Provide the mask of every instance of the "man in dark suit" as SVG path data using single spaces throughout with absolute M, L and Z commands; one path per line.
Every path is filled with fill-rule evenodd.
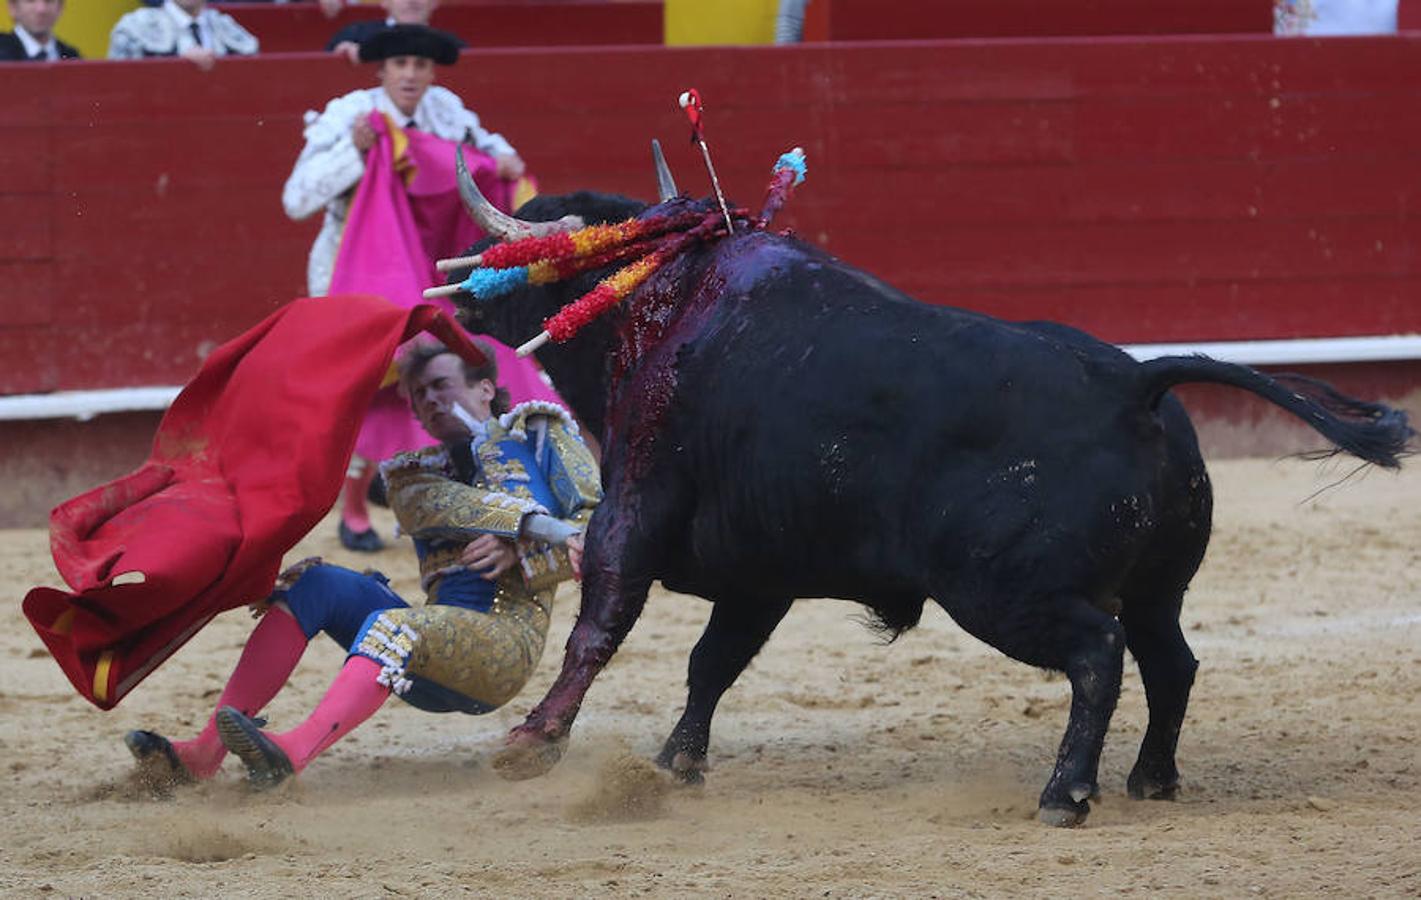
M 10 33 L 0 33 L 0 61 L 46 61 L 81 58 L 79 52 L 73 47 L 57 39 L 54 35 L 53 29 L 63 10 L 63 0 L 8 0 L 8 8 L 14 23 L 14 31 Z
M 381 4 L 387 13 L 386 18 L 357 21 L 341 28 L 326 45 L 325 49 L 345 57 L 353 64 L 360 64 L 359 49 L 361 44 L 376 34 L 398 24 L 427 26 L 439 0 L 382 0 Z M 456 38 L 460 47 L 468 46 Z

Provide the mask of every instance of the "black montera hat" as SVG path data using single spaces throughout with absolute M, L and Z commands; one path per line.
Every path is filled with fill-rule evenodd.
M 457 61 L 462 43 L 454 36 L 445 32 L 419 25 L 397 24 L 383 30 L 364 40 L 358 49 L 361 61 L 374 62 L 400 56 L 416 56 L 428 58 L 440 65 L 452 65 Z

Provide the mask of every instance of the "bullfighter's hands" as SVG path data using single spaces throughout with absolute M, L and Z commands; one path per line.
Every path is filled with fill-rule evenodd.
M 518 559 L 515 545 L 513 541 L 490 534 L 485 534 L 466 545 L 460 557 L 460 563 L 473 570 L 480 572 L 485 579 L 495 580 L 517 563 Z
M 514 180 L 521 177 L 525 173 L 526 166 L 519 156 L 515 154 L 503 154 L 495 157 L 496 173 L 501 179 Z
M 574 580 L 581 581 L 582 574 L 581 570 L 584 547 L 584 538 L 582 534 L 577 534 L 567 538 L 565 545 L 573 572 Z
M 200 47 L 193 47 L 182 51 L 181 56 L 197 65 L 203 71 L 210 71 L 215 66 L 216 56 L 211 50 Z
M 357 65 L 360 63 L 359 52 L 359 44 L 352 41 L 342 41 L 335 46 L 332 51 L 335 55 L 343 57 L 352 65 Z
M 376 138 L 375 131 L 365 116 L 357 120 L 352 129 L 352 140 L 357 150 L 362 154 L 367 153 L 374 145 Z

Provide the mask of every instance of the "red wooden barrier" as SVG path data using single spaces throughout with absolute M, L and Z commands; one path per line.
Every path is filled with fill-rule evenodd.
M 594 186 L 649 197 L 654 190 L 646 141 L 660 136 L 683 188 L 704 193 L 708 183 L 673 97 L 692 83 L 708 98 L 709 134 L 726 190 L 743 204 L 758 204 L 772 160 L 795 143 L 808 150 L 810 176 L 783 215 L 784 224 L 925 300 L 967 305 L 1010 317 L 1055 317 L 1119 342 L 1421 333 L 1421 186 L 1415 176 L 1421 144 L 1421 36 L 1298 41 L 1257 38 L 955 42 L 719 49 L 617 48 L 471 52 L 446 80 L 520 149 L 548 191 Z M 5 285 L 0 323 L 0 393 L 183 382 L 206 351 L 303 290 L 305 255 L 318 223 L 285 221 L 278 193 L 300 146 L 300 113 L 368 81 L 368 73 L 322 55 L 225 61 L 206 74 L 181 61 L 0 67 L 0 196 L 0 283 Z
M 1399 30 L 1421 30 L 1421 0 L 1399 0 L 1397 12 Z
M 436 10 L 431 25 L 455 34 L 475 48 L 530 46 L 659 44 L 663 42 L 663 4 L 658 0 L 621 0 L 612 3 L 599 0 L 484 0 L 475 4 L 445 1 Z M 320 51 L 340 27 L 359 20 L 383 17 L 386 13 L 378 6 L 347 7 L 334 19 L 327 19 L 315 4 L 224 3 L 221 8 L 259 38 L 263 53 Z
M 1038 0 L 815 0 L 811 0 L 806 13 L 805 36 L 807 40 L 855 41 L 1003 37 L 1259 33 L 1273 32 L 1273 0 Z

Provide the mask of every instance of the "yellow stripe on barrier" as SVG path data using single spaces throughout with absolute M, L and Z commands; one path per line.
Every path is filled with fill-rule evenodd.
M 779 0 L 664 0 L 664 41 L 667 46 L 750 45 L 773 43 Z

